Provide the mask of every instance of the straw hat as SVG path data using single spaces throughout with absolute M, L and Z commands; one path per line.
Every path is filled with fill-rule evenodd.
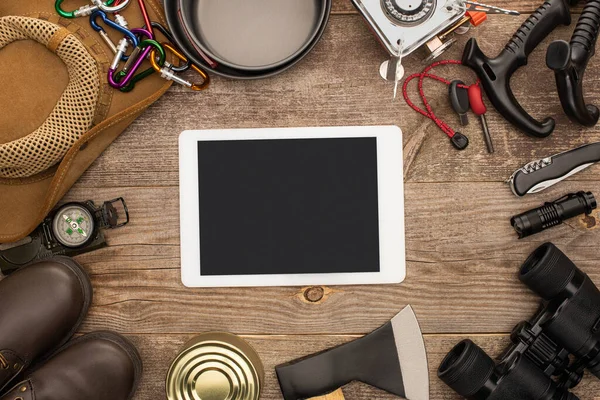
M 107 84 L 107 71 L 113 58 L 111 50 L 91 27 L 88 17 L 69 19 L 59 17 L 53 7 L 53 1 L 21 0 L 1 0 L 0 5 L 0 243 L 9 243 L 23 238 L 33 231 L 90 165 L 142 112 L 168 89 L 171 83 L 162 79 L 156 74 L 138 83 L 131 93 L 122 93 Z M 137 1 L 132 0 L 122 14 L 133 28 L 144 25 Z M 151 18 L 166 25 L 160 4 L 155 0 L 144 0 Z M 65 9 L 75 9 L 85 4 L 85 0 L 66 0 L 63 4 Z M 107 30 L 116 43 L 120 38 L 120 34 Z

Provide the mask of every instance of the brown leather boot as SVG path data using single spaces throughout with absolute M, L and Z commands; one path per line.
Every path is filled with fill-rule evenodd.
M 132 398 L 142 373 L 142 363 L 136 348 L 126 339 L 116 333 L 108 332 L 96 332 L 81 337 L 68 343 L 44 364 L 29 374 L 25 380 L 15 386 L 3 396 L 0 400 L 56 400 L 128 400 Z
M 0 281 L 0 389 L 5 388 L 21 371 L 50 354 L 69 340 L 81 324 L 87 313 L 92 299 L 92 288 L 87 274 L 79 264 L 69 258 L 58 257 L 34 263 L 21 269 Z

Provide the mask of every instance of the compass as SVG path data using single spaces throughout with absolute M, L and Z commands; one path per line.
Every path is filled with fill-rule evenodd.
M 68 203 L 51 212 L 37 228 L 27 237 L 19 242 L 7 244 L 0 244 L 0 271 L 5 275 L 9 274 L 21 267 L 36 260 L 46 259 L 55 256 L 66 256 L 71 257 L 99 249 L 108 246 L 103 230 L 122 227 L 129 222 L 129 212 L 124 199 L 120 197 L 103 203 L 99 208 L 93 201 L 77 202 Z
M 58 242 L 65 246 L 73 248 L 82 246 L 94 238 L 95 222 L 91 212 L 86 207 L 79 203 L 72 203 L 64 206 L 58 210 L 54 217 L 52 224 L 52 232 Z
M 420 23 L 431 15 L 435 10 L 436 0 L 382 0 L 383 9 L 384 9 L 388 17 L 394 22 L 404 24 L 413 24 Z

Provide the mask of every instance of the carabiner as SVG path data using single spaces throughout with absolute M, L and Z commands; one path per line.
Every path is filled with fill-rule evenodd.
M 128 60 L 122 69 L 123 72 L 127 73 L 131 67 L 137 59 L 139 55 L 142 51 L 139 46 L 136 46 L 131 53 Z M 144 36 L 148 39 L 154 39 L 154 35 L 148 30 L 144 28 L 135 28 L 131 30 L 138 38 L 138 41 L 141 41 Z
M 80 17 L 91 15 L 95 11 L 99 8 L 94 5 L 86 5 L 79 8 L 73 11 L 64 11 L 62 8 L 62 4 L 65 0 L 55 0 L 55 9 L 58 14 L 62 17 L 70 19 Z
M 126 85 L 119 89 L 122 92 L 126 93 L 131 91 L 135 88 L 135 84 L 140 81 L 150 76 L 155 73 L 154 68 L 150 67 L 145 70 L 141 72 L 134 75 Z M 139 46 L 132 51 L 129 59 L 126 63 L 122 70 L 117 73 L 115 77 L 116 82 L 120 82 L 127 74 L 127 73 L 133 64 L 137 59 L 141 51 Z M 153 35 L 149 30 L 138 28 L 132 29 L 132 31 L 141 38 L 145 36 L 149 39 L 153 39 Z
M 147 39 L 140 42 L 138 46 L 143 50 L 142 54 L 136 59 L 131 69 L 126 74 L 123 78 L 121 73 L 116 73 L 116 67 L 111 66 L 108 71 L 108 81 L 111 86 L 118 89 L 125 87 L 132 78 L 153 48 L 157 50 L 160 54 L 159 65 L 163 66 L 166 59 L 166 54 L 163 48 L 159 43 L 152 39 Z M 148 32 L 149 35 L 152 35 Z
M 135 87 L 135 85 L 137 82 L 154 73 L 154 69 L 151 72 L 147 74 L 147 76 L 141 76 L 142 74 L 135 75 L 126 85 L 119 89 L 120 92 L 124 93 L 128 93 L 132 91 Z M 120 71 L 116 73 L 115 78 L 116 81 L 119 81 L 126 76 L 126 72 Z M 148 71 L 143 71 L 146 72 Z
M 90 24 L 93 29 L 98 32 L 107 45 L 109 46 L 115 55 L 115 60 L 118 54 L 117 64 L 119 60 L 127 61 L 129 57 L 125 55 L 128 44 L 127 40 L 137 47 L 139 42 L 135 34 L 126 28 L 108 18 L 107 14 L 103 11 L 97 10 L 90 15 Z M 103 27 L 99 25 L 97 21 L 98 17 L 102 18 L 102 21 L 108 26 L 124 34 L 126 37 L 120 40 L 119 45 L 115 45 L 109 37 Z
M 175 43 L 174 38 L 171 33 L 168 29 L 158 22 L 152 21 L 150 25 L 164 35 L 166 39 L 171 43 Z M 190 59 L 185 62 L 179 66 L 170 65 L 170 69 L 175 72 L 183 72 L 189 69 L 191 65 Z
M 204 71 L 194 64 L 191 64 L 191 68 L 198 72 L 204 81 L 200 84 L 193 83 L 179 77 L 171 69 L 172 65 L 169 63 L 164 63 L 162 67 L 157 63 L 155 50 L 152 50 L 151 55 L 150 62 L 155 71 L 159 72 L 164 79 L 171 80 L 181 85 L 189 88 L 195 91 L 200 91 L 206 89 L 210 82 L 210 78 Z M 162 46 L 170 51 L 182 61 L 187 62 L 187 58 L 173 46 L 168 43 L 162 43 Z
M 136 48 L 139 42 L 136 36 L 129 30 L 109 19 L 106 13 L 100 10 L 95 10 L 90 17 L 90 23 L 93 29 L 100 33 L 101 36 L 111 49 L 115 55 L 112 64 L 116 70 L 116 68 L 121 60 L 125 61 L 129 58 L 126 53 L 129 42 L 131 42 Z M 126 36 L 119 41 L 118 45 L 114 45 L 106 33 L 106 32 L 97 22 L 97 17 L 101 17 L 104 23 L 108 26 L 120 32 Z
M 90 16 L 90 24 L 93 30 L 95 30 L 101 37 L 114 54 L 116 54 L 117 50 L 116 46 L 114 43 L 103 28 L 95 22 L 94 13 Z M 99 10 L 95 11 L 99 13 Z
M 121 11 L 129 5 L 130 0 L 124 0 L 116 5 L 115 6 L 111 6 L 101 0 L 91 0 L 99 9 L 107 13 L 113 13 Z
M 115 12 L 113 13 L 115 22 L 124 28 L 128 28 L 128 22 L 119 12 Z M 111 0 L 112 3 L 116 6 L 120 5 L 121 4 L 123 0 Z
M 71 19 L 74 18 L 87 16 L 91 15 L 95 11 L 100 9 L 109 12 L 114 12 L 119 11 L 126 7 L 130 0 L 124 0 L 124 2 L 114 7 L 109 6 L 114 3 L 115 0 L 109 0 L 105 3 L 102 2 L 102 0 L 92 0 L 93 5 L 85 5 L 76 10 L 72 11 L 64 11 L 62 8 L 62 4 L 65 0 L 55 0 L 55 9 L 58 14 L 62 17 Z
M 135 75 L 121 88 L 119 90 L 124 93 L 132 91 L 135 87 L 136 83 L 154 74 L 155 70 L 151 67 Z M 115 76 L 115 80 L 120 83 L 122 79 L 127 76 L 127 73 L 134 63 L 142 50 L 138 45 L 132 52 L 129 60 L 125 64 L 121 71 L 119 71 Z M 132 29 L 132 32 L 136 34 L 139 38 L 146 37 L 149 39 L 154 39 L 154 34 L 145 27 Z
M 131 92 L 135 88 L 135 84 L 140 81 L 150 76 L 155 72 L 153 68 L 149 68 L 135 75 L 134 75 L 128 83 L 123 87 L 119 89 L 121 92 L 126 93 Z M 119 71 L 116 75 L 116 80 L 118 81 L 127 75 L 125 71 Z

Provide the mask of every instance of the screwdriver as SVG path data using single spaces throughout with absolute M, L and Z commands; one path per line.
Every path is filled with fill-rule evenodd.
M 480 117 L 481 124 L 483 129 L 484 137 L 487 148 L 489 154 L 494 153 L 494 148 L 492 140 L 488 126 L 485 114 L 488 111 L 483 101 L 482 91 L 479 85 L 475 84 L 470 86 L 468 90 L 468 94 L 470 106 L 473 112 Z
M 463 87 L 459 87 L 460 84 L 464 86 L 464 82 L 459 80 L 455 80 L 451 82 L 449 89 L 449 96 L 451 105 L 455 112 L 459 115 L 460 119 L 460 123 L 463 127 L 469 124 L 467 113 L 470 107 L 469 100 L 469 95 L 467 89 Z

